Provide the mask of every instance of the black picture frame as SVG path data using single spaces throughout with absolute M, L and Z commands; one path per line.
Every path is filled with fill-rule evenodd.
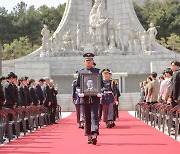
M 100 74 L 96 73 L 90 73 L 92 74 L 86 73 L 82 74 L 81 75 L 80 90 L 81 93 L 84 93 L 85 96 L 97 96 L 97 94 L 101 92 L 101 82 L 100 78 L 101 80 Z

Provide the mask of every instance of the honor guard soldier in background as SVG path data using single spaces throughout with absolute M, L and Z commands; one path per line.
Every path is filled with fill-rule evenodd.
M 103 93 L 101 101 L 103 114 L 103 122 L 107 123 L 106 124 L 106 128 L 111 128 L 115 126 L 114 121 L 114 107 L 113 109 L 114 104 L 117 100 L 117 88 L 114 81 L 112 80 L 111 79 L 110 71 L 109 69 L 105 69 L 102 71 L 103 79 L 103 84 L 102 93 Z
M 80 99 L 78 95 L 78 92 L 76 86 L 77 88 L 77 79 L 73 81 L 72 86 L 72 102 L 75 106 L 76 110 L 77 122 L 79 125 L 78 127 L 84 129 L 84 114 L 82 105 L 80 103 Z M 79 71 L 76 71 L 76 75 L 78 72 Z
M 99 133 L 99 119 L 98 112 L 100 103 L 100 99 L 102 95 L 101 94 L 97 94 L 97 96 L 86 96 L 82 93 L 80 93 L 78 94 L 80 98 L 80 102 L 82 105 L 84 110 L 85 122 L 85 135 L 88 136 L 88 144 L 91 144 L 96 145 L 97 141 L 97 136 Z M 89 74 L 94 73 L 98 74 L 100 73 L 100 69 L 98 69 L 93 66 L 94 60 L 93 61 L 94 54 L 90 53 L 87 53 L 82 56 L 86 59 L 84 60 L 85 64 L 85 68 L 80 70 L 78 73 L 77 84 L 77 88 L 80 88 L 80 83 L 82 79 L 82 77 L 81 75 L 85 73 L 87 74 L 88 72 Z

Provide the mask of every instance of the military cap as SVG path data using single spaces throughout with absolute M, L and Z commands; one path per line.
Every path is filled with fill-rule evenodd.
M 109 75 L 111 71 L 108 69 L 104 69 L 103 68 L 102 73 L 109 73 Z
M 86 59 L 84 60 L 93 60 L 93 59 L 95 55 L 92 53 L 86 53 L 82 56 Z

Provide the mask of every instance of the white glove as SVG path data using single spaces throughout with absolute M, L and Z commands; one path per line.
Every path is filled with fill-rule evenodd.
M 84 97 L 84 93 L 80 93 L 77 95 L 81 98 L 83 98 Z
M 103 96 L 101 95 L 103 94 L 99 93 L 98 92 L 97 97 L 101 98 Z

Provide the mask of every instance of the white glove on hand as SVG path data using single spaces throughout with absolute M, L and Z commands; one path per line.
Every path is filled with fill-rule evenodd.
M 84 97 L 84 93 L 80 93 L 77 95 L 81 98 L 83 98 Z
M 97 97 L 101 98 L 103 96 L 101 95 L 103 94 L 99 93 L 98 92 Z

